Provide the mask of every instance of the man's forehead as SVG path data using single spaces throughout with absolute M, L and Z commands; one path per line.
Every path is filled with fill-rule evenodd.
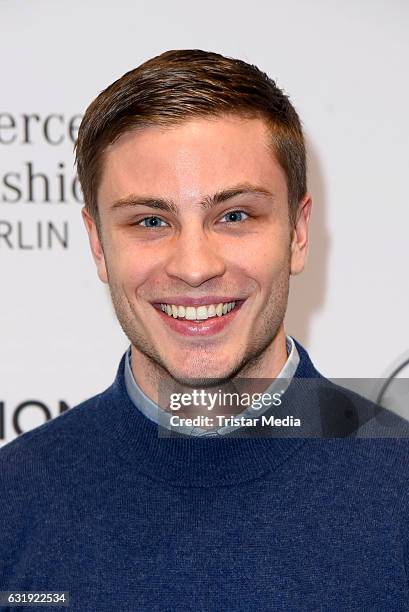
M 245 119 L 231 116 L 208 119 L 194 119 L 175 126 L 159 127 L 150 127 L 124 134 L 106 151 L 100 185 L 100 197 L 110 204 L 132 194 L 147 197 L 167 192 L 171 198 L 181 197 L 199 199 L 242 184 L 252 185 L 268 192 L 280 190 L 279 182 L 285 182 L 285 176 L 272 151 L 271 140 L 265 121 L 258 119 Z
M 217 153 L 232 156 L 243 156 L 248 151 L 253 153 L 257 150 L 264 153 L 271 151 L 271 134 L 268 128 L 266 121 L 259 118 L 244 118 L 232 115 L 209 118 L 191 118 L 175 125 L 157 126 L 149 126 L 129 131 L 121 135 L 114 143 L 107 147 L 104 155 L 105 161 L 114 163 L 127 157 L 132 157 L 142 162 L 148 162 L 153 159 L 157 163 L 161 161 L 165 164 L 177 161 L 182 164 L 185 159 L 194 156 L 204 156 L 209 163 Z M 170 150 L 174 154 L 170 160 L 167 154 Z M 237 149 L 238 142 L 242 147 Z

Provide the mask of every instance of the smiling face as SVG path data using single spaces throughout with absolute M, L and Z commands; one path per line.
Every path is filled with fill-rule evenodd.
M 226 116 L 189 120 L 177 126 L 149 127 L 122 135 L 106 152 L 98 196 L 101 244 L 94 222 L 84 208 L 83 214 L 100 279 L 108 283 L 117 316 L 132 345 L 134 376 L 146 392 L 149 380 L 168 375 L 183 384 L 193 380 L 204 384 L 238 375 L 276 376 L 286 359 L 283 320 L 287 304 L 289 276 L 302 271 L 307 243 L 307 228 L 311 201 L 308 195 L 300 202 L 298 220 L 294 231 L 289 222 L 286 177 L 268 145 L 270 136 L 264 120 Z

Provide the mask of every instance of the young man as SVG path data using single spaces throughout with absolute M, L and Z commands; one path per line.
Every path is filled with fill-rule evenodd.
M 79 175 L 85 199 L 83 216 L 100 279 L 109 286 L 117 317 L 131 344 L 120 362 L 116 379 L 109 389 L 4 447 L 0 453 L 3 514 L 0 542 L 0 589 L 6 591 L 67 591 L 74 610 L 226 610 L 403 610 L 409 607 L 408 424 L 322 378 L 302 346 L 283 331 L 290 275 L 302 272 L 307 249 L 311 199 L 306 187 L 305 149 L 300 121 L 289 100 L 263 72 L 241 61 L 197 50 L 166 52 L 129 72 L 102 92 L 88 108 L 81 126 L 76 149 Z M 222 400 L 233 389 L 269 392 L 271 401 L 232 408 Z

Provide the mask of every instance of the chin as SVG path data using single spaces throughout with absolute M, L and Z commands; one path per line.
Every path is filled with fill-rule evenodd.
M 229 379 L 233 372 L 233 366 L 227 367 L 210 367 L 208 363 L 205 365 L 206 374 L 204 374 L 203 362 L 199 368 L 169 368 L 168 370 L 174 380 L 176 380 L 179 384 L 184 386 L 205 388 L 212 387 L 225 383 Z

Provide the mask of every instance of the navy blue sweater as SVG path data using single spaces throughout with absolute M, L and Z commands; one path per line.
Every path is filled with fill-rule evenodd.
M 317 373 L 304 349 L 297 343 L 301 359 L 295 377 L 326 382 L 324 394 L 289 395 L 295 409 L 314 410 L 319 400 L 327 438 L 287 437 L 201 438 L 178 436 L 170 438 L 158 437 L 157 426 L 134 407 L 125 390 L 123 357 L 111 388 L 6 445 L 0 452 L 0 590 L 69 591 L 71 611 L 211 612 L 262 611 L 366 611 L 409 611 L 409 441 L 406 437 L 373 439 L 356 437 L 357 427 L 340 422 L 340 413 L 331 421 L 335 390 Z M 352 403 L 340 409 L 347 423 L 357 422 L 349 406 L 355 405 L 358 416 L 373 409 L 367 401 L 348 393 Z M 373 434 L 382 436 L 382 419 L 374 419 Z

